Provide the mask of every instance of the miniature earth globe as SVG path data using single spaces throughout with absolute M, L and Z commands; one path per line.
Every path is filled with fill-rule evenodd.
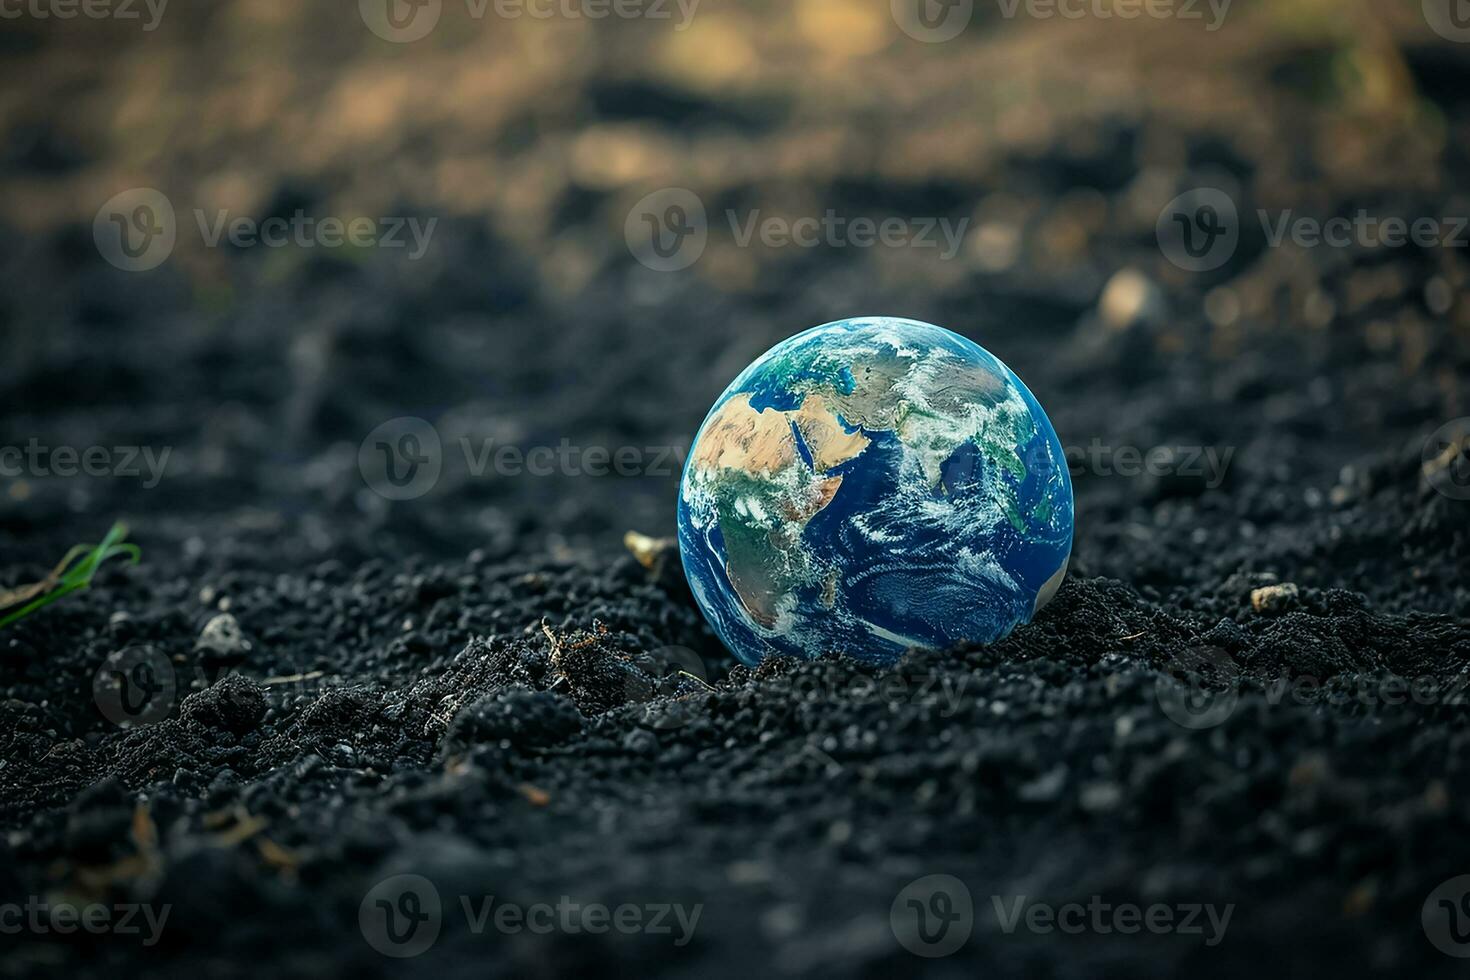
M 678 535 L 683 566 L 692 593 L 715 632 L 740 660 L 752 666 L 770 654 L 810 658 L 832 652 L 872 663 L 893 663 L 907 648 L 994 642 L 1030 620 L 1055 594 L 1065 577 L 1073 535 L 1073 493 L 1058 435 L 1033 395 L 1008 367 L 977 344 L 941 327 L 905 319 L 874 317 L 839 321 L 810 329 L 778 344 L 747 367 L 719 397 L 699 430 L 684 469 L 678 505 Z

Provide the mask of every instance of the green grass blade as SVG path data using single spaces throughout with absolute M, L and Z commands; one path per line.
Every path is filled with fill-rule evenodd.
M 0 630 L 72 592 L 89 587 L 92 579 L 102 563 L 114 557 L 123 556 L 129 559 L 131 564 L 137 564 L 141 558 L 141 550 L 137 545 L 125 541 L 128 527 L 121 522 L 116 522 L 99 545 L 75 545 L 56 568 L 65 570 L 59 577 L 55 588 L 0 618 Z M 81 554 L 81 559 L 74 567 L 66 568 Z

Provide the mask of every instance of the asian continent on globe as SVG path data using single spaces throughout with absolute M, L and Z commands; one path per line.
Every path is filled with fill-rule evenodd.
M 942 648 L 962 642 L 992 643 L 1028 621 L 1054 596 L 1066 573 L 1073 533 L 1073 492 L 1061 443 L 1037 400 L 1013 372 L 979 345 L 944 328 L 905 319 L 872 316 L 818 326 L 779 343 L 746 368 L 720 396 L 699 430 L 684 470 L 678 506 L 678 533 L 683 566 L 693 595 L 716 633 L 741 660 L 752 666 L 771 653 L 807 658 L 833 652 L 875 663 L 893 662 L 909 647 Z

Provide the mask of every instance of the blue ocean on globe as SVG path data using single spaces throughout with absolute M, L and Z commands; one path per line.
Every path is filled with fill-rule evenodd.
M 910 647 L 942 648 L 962 642 L 992 643 L 1028 621 L 1051 599 L 1064 580 L 1073 540 L 1073 493 L 1062 445 L 1033 394 L 1006 365 L 975 343 L 941 327 L 906 319 L 873 317 L 839 321 L 807 330 L 774 346 L 743 371 L 720 396 L 699 430 L 684 469 L 678 505 L 678 534 L 683 566 L 693 595 L 716 633 L 739 659 L 752 666 L 771 654 L 809 658 L 832 652 L 872 663 L 891 663 Z

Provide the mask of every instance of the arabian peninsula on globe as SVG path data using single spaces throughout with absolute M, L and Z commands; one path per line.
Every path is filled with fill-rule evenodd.
M 683 474 L 678 511 L 679 548 L 691 591 L 717 634 L 743 662 L 754 665 L 770 653 L 809 658 L 832 652 L 875 663 L 893 662 L 909 647 L 943 648 L 962 642 L 991 643 L 1028 621 L 1061 587 L 1072 547 L 1073 491 L 1059 438 L 1034 396 L 1003 363 L 973 342 L 944 328 L 906 319 L 875 317 L 833 322 L 788 338 L 758 358 L 721 394 L 697 435 Z

